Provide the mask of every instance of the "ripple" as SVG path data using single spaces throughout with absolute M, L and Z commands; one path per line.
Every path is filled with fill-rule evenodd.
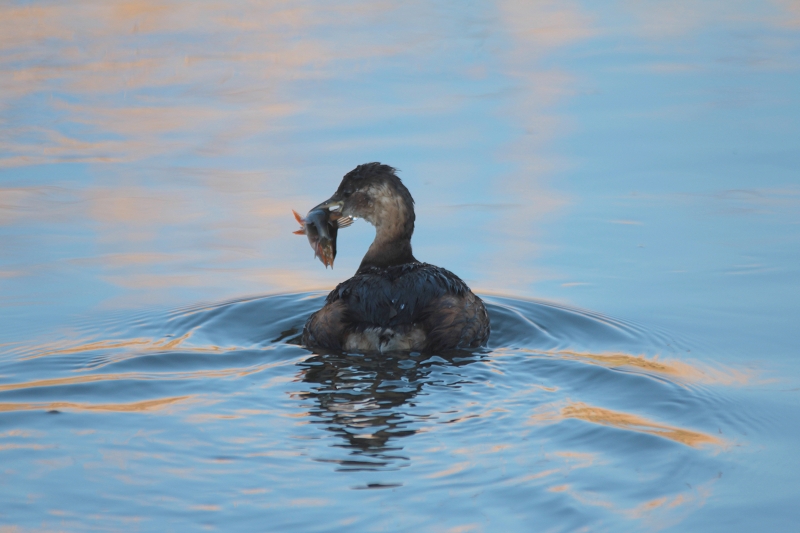
M 663 425 L 632 414 L 614 411 L 590 405 L 580 402 L 566 404 L 549 412 L 539 413 L 531 417 L 531 421 L 536 424 L 557 422 L 566 419 L 576 419 L 591 423 L 628 431 L 640 432 L 665 438 L 693 447 L 699 447 L 705 445 L 713 445 L 722 446 L 724 441 L 714 436 L 695 431 Z
M 176 403 L 188 400 L 191 397 L 186 396 L 182 397 L 163 398 L 138 402 L 112 404 L 108 403 L 104 404 L 84 404 L 69 402 L 31 403 L 0 403 L 0 412 L 36 410 L 54 411 L 65 410 L 88 411 L 129 412 L 143 412 L 159 410 L 172 405 Z
M 172 309 L 119 313 L 76 325 L 61 339 L 0 347 L 0 414 L 0 454 L 34 468 L 25 450 L 47 460 L 35 468 L 50 475 L 79 458 L 104 475 L 91 486 L 117 490 L 121 479 L 131 479 L 112 460 L 96 459 L 92 450 L 109 446 L 153 482 L 172 484 L 171 493 L 186 494 L 183 508 L 212 510 L 208 499 L 190 496 L 198 483 L 214 493 L 213 512 L 223 516 L 242 499 L 281 493 L 288 503 L 336 489 L 406 499 L 418 493 L 490 494 L 501 507 L 507 490 L 531 503 L 545 522 L 558 525 L 565 508 L 637 523 L 706 501 L 728 452 L 741 444 L 734 434 L 743 427 L 757 427 L 726 391 L 749 383 L 752 374 L 699 357 L 695 344 L 668 333 L 596 313 L 545 302 L 486 296 L 493 329 L 487 348 L 448 354 L 395 354 L 383 356 L 342 353 L 312 353 L 298 344 L 305 319 L 323 303 L 323 292 L 266 296 Z M 328 511 L 349 497 L 335 492 L 323 507 Z M 234 492 L 217 493 L 213 479 L 225 479 Z

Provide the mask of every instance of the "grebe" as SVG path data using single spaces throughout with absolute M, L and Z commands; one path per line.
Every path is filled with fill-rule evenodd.
M 489 318 L 483 303 L 459 277 L 445 269 L 418 261 L 412 254 L 411 240 L 415 219 L 413 198 L 392 167 L 378 163 L 367 163 L 359 166 L 345 175 L 335 194 L 312 210 L 327 209 L 348 224 L 353 219 L 362 218 L 376 227 L 376 235 L 354 276 L 338 285 L 327 297 L 325 305 L 307 319 L 301 341 L 308 347 L 363 353 L 402 351 L 432 352 L 458 348 L 475 348 L 485 344 L 490 332 Z

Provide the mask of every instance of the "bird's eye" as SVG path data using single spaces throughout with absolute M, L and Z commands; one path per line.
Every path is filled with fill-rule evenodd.
M 346 198 L 350 197 L 352 195 L 352 191 L 350 190 L 347 190 L 343 191 L 343 196 Z

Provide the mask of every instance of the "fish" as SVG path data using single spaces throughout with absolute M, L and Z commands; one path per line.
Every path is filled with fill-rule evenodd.
M 354 222 L 354 218 L 349 216 L 342 216 L 340 212 L 318 207 L 312 209 L 304 218 L 292 209 L 295 218 L 302 227 L 292 233 L 300 235 L 306 235 L 315 255 L 325 266 L 333 268 L 334 261 L 336 254 L 336 245 L 338 229 L 350 226 Z

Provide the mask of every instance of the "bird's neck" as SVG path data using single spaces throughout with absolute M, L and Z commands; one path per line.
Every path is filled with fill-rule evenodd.
M 384 268 L 417 261 L 412 254 L 411 239 L 414 229 L 415 216 L 412 204 L 399 198 L 390 198 L 383 202 L 379 209 L 380 217 L 370 221 L 375 225 L 376 235 L 374 240 L 364 257 L 359 268 L 359 271 L 372 266 Z

